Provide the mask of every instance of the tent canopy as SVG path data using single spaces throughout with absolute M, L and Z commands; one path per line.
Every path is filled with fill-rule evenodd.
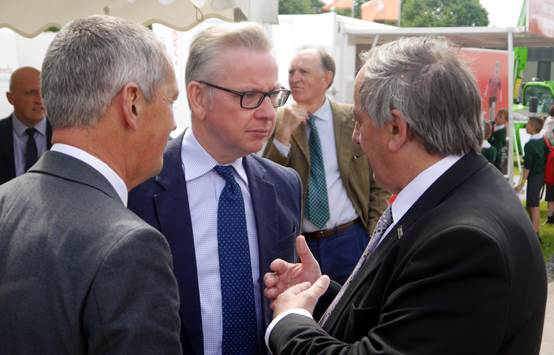
M 554 39 L 538 34 L 527 32 L 524 27 L 510 27 L 506 28 L 486 27 L 444 27 L 422 28 L 398 28 L 376 29 L 369 30 L 352 27 L 347 27 L 345 30 L 350 40 L 357 44 L 373 44 L 378 45 L 395 40 L 402 37 L 423 36 L 442 36 L 447 38 L 462 47 L 501 49 L 506 49 L 509 47 L 508 40 L 508 34 L 512 33 L 513 43 L 513 47 L 549 47 L 554 45 Z
M 8 27 L 23 36 L 32 38 L 52 26 L 60 27 L 74 19 L 95 14 L 106 14 L 124 18 L 146 25 L 154 23 L 160 23 L 180 31 L 185 31 L 190 29 L 207 18 L 217 18 L 227 21 L 234 21 L 249 20 L 274 24 L 278 22 L 278 0 L 265 0 L 261 1 L 253 0 L 47 0 L 1 0 L 0 5 L 0 27 Z

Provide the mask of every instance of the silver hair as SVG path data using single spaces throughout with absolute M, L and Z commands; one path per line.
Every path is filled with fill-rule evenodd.
M 240 65 L 242 63 L 219 63 L 218 60 L 224 51 L 233 48 L 243 48 L 270 53 L 272 46 L 271 42 L 262 26 L 254 23 L 243 22 L 241 23 L 227 23 L 214 25 L 198 33 L 191 43 L 186 68 L 185 80 L 187 85 L 192 80 L 201 80 L 210 81 L 215 80 L 227 70 L 226 66 Z
M 151 31 L 140 25 L 119 18 L 108 16 L 92 16 L 75 20 L 63 27 L 49 46 L 42 68 L 42 90 L 50 123 L 57 128 L 94 126 L 102 116 L 118 92 L 127 84 L 133 82 L 139 86 L 147 102 L 151 101 L 162 83 L 167 80 L 173 68 L 164 46 Z
M 360 92 L 362 109 L 381 126 L 391 119 L 391 109 L 398 109 L 407 121 L 411 134 L 431 153 L 462 155 L 471 151 L 479 153 L 483 135 L 483 131 L 480 120 L 481 102 L 479 91 L 472 73 L 457 57 L 458 50 L 444 38 L 415 37 L 405 38 L 376 47 L 364 55 L 363 77 Z

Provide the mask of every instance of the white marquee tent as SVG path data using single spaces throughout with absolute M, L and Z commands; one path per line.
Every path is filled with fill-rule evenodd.
M 7 27 L 26 37 L 34 37 L 46 29 L 53 26 L 60 27 L 73 19 L 94 14 L 107 14 L 124 18 L 147 25 L 154 23 L 160 23 L 180 31 L 185 31 L 190 29 L 207 18 L 217 18 L 227 21 L 234 21 L 249 20 L 264 23 L 278 23 L 278 0 L 122 0 L 1 0 L 0 5 L 0 28 Z

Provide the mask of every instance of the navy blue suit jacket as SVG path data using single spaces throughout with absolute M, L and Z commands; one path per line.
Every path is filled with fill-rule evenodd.
M 0 120 L 0 184 L 2 184 L 14 178 L 15 178 L 15 165 L 13 145 L 13 132 L 12 115 Z M 47 128 L 46 132 L 47 136 L 47 149 L 51 149 L 52 130 L 51 126 L 47 121 Z
M 138 215 L 161 232 L 167 239 L 172 251 L 175 275 L 179 284 L 181 306 L 180 313 L 182 322 L 181 337 L 184 354 L 203 354 L 203 341 L 202 326 L 193 233 L 188 202 L 187 188 L 181 161 L 181 147 L 184 134 L 169 142 L 164 154 L 164 165 L 160 174 L 140 185 L 130 192 L 128 207 Z M 285 168 L 266 159 L 253 155 L 248 155 L 243 159 L 254 209 L 259 246 L 260 268 L 260 283 L 263 290 L 262 277 L 269 269 L 269 264 L 277 257 L 291 262 L 296 259 L 294 241 L 300 230 L 302 189 L 299 176 L 293 169 Z M 265 327 L 272 320 L 272 312 L 267 301 L 262 295 L 263 313 L 263 320 Z M 265 349 L 264 341 L 260 339 L 261 346 Z

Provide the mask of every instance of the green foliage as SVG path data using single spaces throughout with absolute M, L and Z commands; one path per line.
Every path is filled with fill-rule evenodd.
M 352 17 L 356 18 L 361 19 L 361 5 L 367 1 L 363 0 L 353 0 L 353 13 Z
M 279 0 L 279 14 L 314 14 L 321 13 L 323 4 L 320 0 Z
M 488 26 L 488 12 L 483 8 L 478 0 L 404 0 L 402 4 L 401 23 L 401 27 L 445 27 L 468 26 Z
M 352 9 L 335 9 L 334 12 L 339 15 L 343 16 L 352 17 Z

